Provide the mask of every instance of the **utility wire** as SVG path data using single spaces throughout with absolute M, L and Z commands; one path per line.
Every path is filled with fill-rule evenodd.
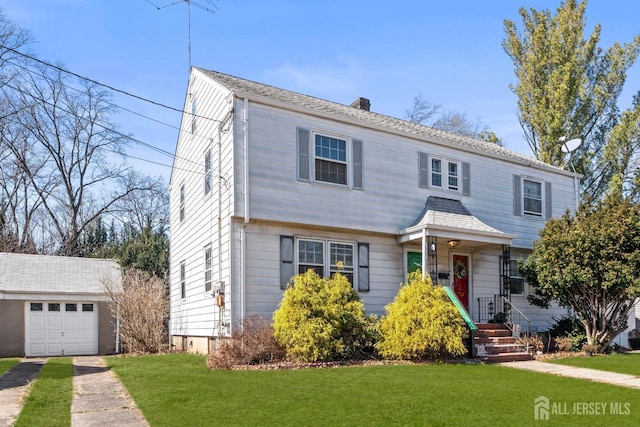
M 69 74 L 81 79 L 109 89 L 115 92 L 120 93 L 145 102 L 183 114 L 188 114 L 189 116 L 211 121 L 218 123 L 222 123 L 221 120 L 195 114 L 149 99 L 114 87 L 63 68 L 24 53 L 5 45 L 0 45 L 0 48 L 7 50 L 56 70 Z

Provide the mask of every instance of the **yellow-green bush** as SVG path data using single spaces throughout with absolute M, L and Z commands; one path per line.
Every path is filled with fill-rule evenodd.
M 336 274 L 330 278 L 319 277 L 313 270 L 309 270 L 304 274 L 293 277 L 293 284 L 286 289 L 279 307 L 274 314 L 274 337 L 286 350 L 288 358 L 308 362 L 326 361 L 353 357 L 360 347 L 364 345 L 366 322 L 363 305 L 349 281 L 342 274 Z
M 429 278 L 424 278 L 418 273 L 412 273 L 409 277 L 408 283 L 401 287 L 393 302 L 385 306 L 386 314 L 380 320 L 378 329 L 379 339 L 376 347 L 380 355 L 389 359 L 402 359 L 413 360 L 438 359 L 453 356 L 459 356 L 467 352 L 462 339 L 468 334 L 463 319 L 442 288 L 438 286 L 434 286 Z

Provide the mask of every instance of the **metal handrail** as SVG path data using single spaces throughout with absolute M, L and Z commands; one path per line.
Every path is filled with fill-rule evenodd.
M 504 323 L 511 332 L 513 336 L 524 339 L 526 350 L 529 351 L 531 328 L 531 320 L 509 300 L 503 296 L 499 295 L 493 295 L 495 296 L 478 298 L 478 322 L 489 322 Z

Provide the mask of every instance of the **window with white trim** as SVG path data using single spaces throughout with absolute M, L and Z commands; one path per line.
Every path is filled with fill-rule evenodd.
M 460 192 L 464 195 L 469 195 L 469 164 L 460 161 L 432 155 L 425 153 L 418 153 L 418 159 L 419 177 L 418 186 L 421 187 L 439 188 L 444 190 Z M 461 178 L 464 183 L 466 178 L 466 184 L 461 185 Z M 466 166 L 466 169 L 460 166 Z M 461 169 L 463 173 L 461 177 Z
M 315 160 L 315 180 L 343 185 L 347 185 L 347 140 L 319 134 L 314 134 Z
M 210 292 L 212 288 L 212 251 L 211 246 L 205 247 L 204 256 L 204 274 L 205 288 L 205 292 Z
M 509 259 L 509 264 L 510 293 L 513 295 L 525 295 L 525 287 L 526 283 L 519 270 L 521 259 Z M 504 275 L 503 261 L 503 257 L 500 255 L 500 278 Z
M 323 240 L 304 239 L 300 238 L 297 242 L 297 251 L 298 273 L 302 274 L 312 268 L 319 276 L 330 276 L 336 273 L 340 273 L 347 277 L 350 283 L 354 284 L 354 257 L 355 245 L 354 243 Z
M 543 217 L 543 189 L 542 182 L 535 180 L 523 178 L 523 211 L 525 215 L 530 215 L 539 217 Z
M 297 177 L 299 181 L 335 184 L 358 190 L 364 190 L 364 143 L 360 140 L 338 135 L 331 135 L 330 133 L 318 132 L 302 128 L 296 128 L 297 156 Z
M 179 192 L 179 219 L 181 223 L 185 218 L 185 188 L 183 183 L 180 187 Z
M 204 179 L 204 190 L 206 196 L 210 193 L 212 186 L 212 179 L 211 156 L 211 150 L 209 149 L 204 152 L 204 168 L 205 172 Z
M 195 135 L 196 129 L 196 99 L 194 98 L 191 103 L 191 133 Z
M 181 290 L 180 288 L 181 299 L 187 298 L 186 297 L 186 265 L 184 261 L 180 263 L 180 282 Z

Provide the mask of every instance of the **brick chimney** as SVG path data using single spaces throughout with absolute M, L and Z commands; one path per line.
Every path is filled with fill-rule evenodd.
M 370 111 L 370 100 L 365 98 L 359 97 L 349 106 L 351 107 L 367 111 Z

